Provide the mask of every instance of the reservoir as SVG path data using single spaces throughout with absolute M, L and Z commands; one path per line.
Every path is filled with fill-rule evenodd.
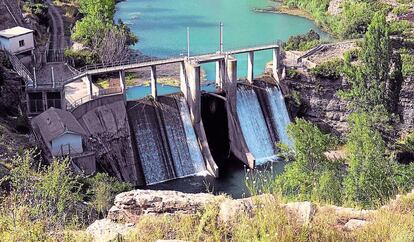
M 159 57 L 170 57 L 187 55 L 187 26 L 190 30 L 190 55 L 218 52 L 220 45 L 220 21 L 224 26 L 223 44 L 224 51 L 252 46 L 264 45 L 287 40 L 290 36 L 304 33 L 312 29 L 318 32 L 324 39 L 328 36 L 320 31 L 313 22 L 305 18 L 283 14 L 261 13 L 255 12 L 254 8 L 266 8 L 276 3 L 266 0 L 128 0 L 118 4 L 115 19 L 120 19 L 129 26 L 138 37 L 140 41 L 133 47 L 147 55 Z M 266 63 L 272 59 L 270 51 L 255 54 L 255 75 L 262 73 Z M 238 72 L 240 78 L 246 75 L 247 55 L 237 56 L 238 62 Z M 206 80 L 213 80 L 215 76 L 215 64 L 204 64 L 202 68 L 206 71 Z

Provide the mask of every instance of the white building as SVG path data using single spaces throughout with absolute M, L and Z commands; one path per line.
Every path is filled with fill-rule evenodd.
M 32 125 L 36 133 L 41 136 L 45 144 L 53 156 L 70 155 L 83 153 L 82 139 L 87 135 L 84 129 L 70 112 L 64 110 L 53 108 L 51 108 L 32 119 Z
M 34 31 L 29 29 L 18 26 L 19 27 L 15 27 L 3 30 L 0 31 L 0 44 L 1 48 L 3 48 L 14 54 L 18 54 L 31 51 L 34 50 L 34 42 L 33 33 Z

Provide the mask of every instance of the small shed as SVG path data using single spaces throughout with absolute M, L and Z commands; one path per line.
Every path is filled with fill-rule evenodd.
M 32 125 L 37 135 L 40 135 L 53 156 L 70 155 L 83 153 L 83 138 L 86 137 L 87 133 L 75 118 L 70 112 L 52 107 L 36 117 L 32 121 Z
M 34 45 L 33 30 L 18 26 L 19 27 L 15 27 L 3 30 L 0 31 L 0 47 L 7 50 L 12 53 L 14 54 L 18 54 L 31 51 L 35 49 Z

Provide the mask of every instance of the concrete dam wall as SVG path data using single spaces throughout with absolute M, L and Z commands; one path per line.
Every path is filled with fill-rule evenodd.
M 157 101 L 150 99 L 144 99 L 136 101 L 129 101 L 127 105 L 128 115 L 134 141 L 134 150 L 137 158 L 141 161 L 146 182 L 149 185 L 169 180 L 198 174 L 203 175 L 207 174 L 204 158 L 196 135 L 191 122 L 189 110 L 185 99 L 180 95 L 160 96 Z

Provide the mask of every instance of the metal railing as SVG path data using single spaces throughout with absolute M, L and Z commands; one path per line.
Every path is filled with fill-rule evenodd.
M 0 46 L 0 50 L 4 51 L 4 52 L 8 58 L 13 67 L 13 68 L 24 80 L 26 85 L 28 85 L 33 84 L 33 80 L 34 80 L 33 76 L 26 67 L 16 56 Z
M 166 60 L 170 60 L 182 58 L 184 61 L 185 55 L 181 54 L 177 56 L 164 57 L 142 56 L 132 59 L 123 61 L 119 61 L 108 63 L 99 63 L 85 66 L 77 69 L 80 73 L 71 76 L 68 80 L 88 71 L 100 69 L 105 69 L 115 67 L 131 65 L 135 64 L 139 64 L 147 62 L 161 61 Z M 259 46 L 257 45 L 252 45 L 245 47 L 232 50 L 228 50 L 221 53 L 219 52 L 209 52 L 202 54 L 193 55 L 188 59 L 197 61 L 200 58 L 209 56 L 222 55 L 228 55 L 241 50 L 248 49 L 264 47 L 275 45 L 280 45 L 280 41 L 275 41 L 277 42 L 272 42 L 268 44 L 264 44 Z

